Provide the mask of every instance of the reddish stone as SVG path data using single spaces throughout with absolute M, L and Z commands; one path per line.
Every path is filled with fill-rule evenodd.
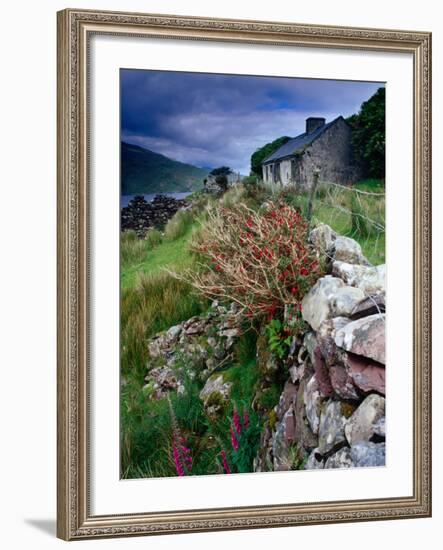
M 317 380 L 320 392 L 323 396 L 327 397 L 332 396 L 334 392 L 332 387 L 330 378 L 327 366 L 322 354 L 319 345 L 314 350 L 313 354 L 315 375 Z
M 375 391 L 385 396 L 385 369 L 383 365 L 367 359 L 363 357 L 351 354 L 347 354 L 346 361 L 349 375 L 355 385 L 364 392 Z
M 340 365 L 334 365 L 329 368 L 330 380 L 333 388 L 336 394 L 342 399 L 349 400 L 347 399 L 353 400 L 358 399 L 359 395 L 354 385 L 353 378 L 349 374 L 344 366 Z

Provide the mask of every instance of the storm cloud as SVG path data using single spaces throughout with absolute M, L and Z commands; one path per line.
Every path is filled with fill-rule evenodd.
M 368 100 L 383 83 L 288 78 L 227 75 L 121 69 L 121 137 L 123 141 L 142 146 L 176 160 L 200 166 L 216 166 L 227 165 L 244 174 L 249 174 L 251 154 L 259 147 L 283 135 L 296 136 L 304 131 L 305 119 L 310 116 L 323 116 L 328 121 L 340 115 L 348 116 L 358 111 L 363 101 Z

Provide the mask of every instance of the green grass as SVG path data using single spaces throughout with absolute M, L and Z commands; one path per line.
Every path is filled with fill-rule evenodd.
M 143 253 L 136 257 L 136 261 L 131 264 L 122 264 L 121 275 L 121 288 L 126 289 L 136 286 L 141 276 L 149 274 L 151 276 L 160 273 L 166 268 L 173 270 L 180 271 L 192 265 L 193 259 L 188 250 L 188 248 L 192 235 L 192 230 L 190 227 L 185 233 L 175 240 L 165 240 L 153 249 L 149 251 L 145 249 Z
M 316 192 L 315 198 L 313 203 L 312 224 L 323 223 L 327 224 L 339 234 L 353 238 L 360 244 L 365 255 L 372 264 L 377 265 L 385 262 L 385 233 L 376 226 L 366 221 L 364 217 L 374 220 L 378 225 L 385 226 L 385 200 L 383 196 L 376 196 L 358 195 L 350 189 L 340 189 L 320 185 Z M 303 213 L 307 212 L 309 198 L 307 194 L 297 194 L 292 190 L 285 189 L 278 194 L 292 206 L 300 208 Z M 384 193 L 384 183 L 380 180 L 365 180 L 355 184 L 353 188 L 372 193 Z M 353 211 L 353 215 L 345 210 Z

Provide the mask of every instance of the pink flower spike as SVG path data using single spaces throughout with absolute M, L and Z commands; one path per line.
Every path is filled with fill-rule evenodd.
M 249 415 L 246 411 L 244 414 L 243 423 L 245 429 L 247 429 L 249 428 L 250 418 L 249 420 Z
M 239 444 L 234 430 L 231 426 L 231 442 L 232 448 L 236 451 L 238 451 L 239 447 Z
M 180 454 L 178 449 L 174 444 L 173 450 L 173 454 L 174 462 L 178 476 L 183 476 L 185 475 L 183 467 L 181 463 L 180 456 Z
M 237 434 L 240 435 L 242 430 L 241 422 L 240 417 L 237 410 L 235 409 L 234 408 L 233 417 L 233 421 Z
M 231 474 L 231 471 L 229 465 L 227 461 L 226 453 L 224 449 L 221 452 L 222 462 L 224 470 L 226 474 Z

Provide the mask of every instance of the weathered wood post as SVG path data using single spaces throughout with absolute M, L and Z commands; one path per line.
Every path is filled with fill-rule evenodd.
M 320 171 L 317 168 L 313 173 L 313 181 L 311 186 L 308 204 L 307 212 L 306 216 L 309 223 L 311 220 L 312 215 L 313 203 L 317 187 L 318 184 Z

